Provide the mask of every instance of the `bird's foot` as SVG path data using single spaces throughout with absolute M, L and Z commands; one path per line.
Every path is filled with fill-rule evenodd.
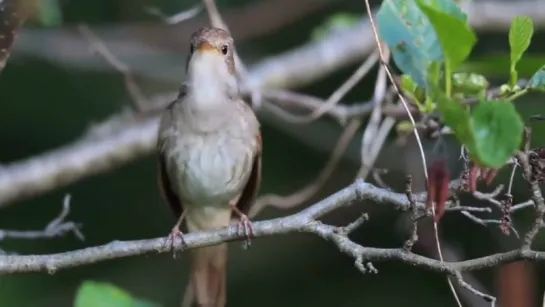
M 237 226 L 237 234 L 238 234 L 242 233 L 246 238 L 244 248 L 246 248 L 250 247 L 251 243 L 251 238 L 253 235 L 253 230 L 252 223 L 246 214 L 242 213 L 237 207 L 235 202 L 231 202 L 230 205 L 233 211 L 239 218 L 239 220 Z
M 245 244 L 245 248 L 246 248 L 250 247 L 251 243 L 251 237 L 253 236 L 253 232 L 252 223 L 249 219 L 245 214 L 241 214 L 239 218 L 240 219 L 238 223 L 237 232 L 237 233 L 241 233 L 246 237 Z
M 176 237 L 179 237 L 182 243 L 182 248 L 186 246 L 186 243 L 184 238 L 183 233 L 179 228 L 178 224 L 173 227 L 173 228 L 165 241 L 165 246 L 168 245 L 168 244 L 170 240 L 170 250 L 173 254 L 173 258 L 176 258 L 176 252 L 174 248 L 174 245 Z

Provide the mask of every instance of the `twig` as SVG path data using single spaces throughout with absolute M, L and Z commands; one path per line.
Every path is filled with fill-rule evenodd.
M 375 51 L 367 58 L 345 82 L 329 96 L 325 103 L 318 108 L 313 110 L 309 115 L 300 116 L 294 115 L 288 119 L 290 122 L 300 124 L 307 124 L 319 118 L 335 107 L 346 94 L 359 83 L 361 79 L 365 77 L 374 66 L 379 58 L 378 53 Z
M 461 272 L 457 271 L 459 272 L 456 272 L 455 276 L 459 284 L 464 288 L 468 290 L 474 294 L 480 297 L 489 302 L 491 302 L 491 306 L 493 307 L 495 306 L 496 298 L 493 296 L 484 293 L 476 289 L 466 282 L 463 279 Z
M 469 219 L 474 222 L 482 226 L 485 226 L 489 224 L 501 225 L 503 223 L 499 220 L 493 219 L 482 219 L 477 217 L 469 212 L 465 210 L 461 212 L 461 213 Z M 509 225 L 509 227 L 513 232 L 518 239 L 520 237 L 517 230 L 515 229 L 513 225 Z
M 106 62 L 123 75 L 125 86 L 130 96 L 135 110 L 140 111 L 146 107 L 148 99 L 136 83 L 129 67 L 112 54 L 104 43 L 85 25 L 79 25 L 78 29 L 82 35 L 89 43 L 91 48 L 106 61 Z
M 413 131 L 418 145 L 421 157 L 423 169 L 426 181 L 428 180 L 427 167 L 426 159 L 422 143 L 420 139 L 418 129 L 417 131 L 416 123 L 412 115 L 408 104 L 402 94 L 387 64 L 385 54 L 382 47 L 375 22 L 373 18 L 370 5 L 368 0 L 364 0 L 366 9 L 377 46 L 382 64 L 398 96 L 408 115 L 413 127 Z M 434 229 L 438 253 L 440 260 L 443 261 L 443 256 L 441 250 L 438 232 L 438 227 L 436 222 L 434 220 Z M 462 307 L 462 304 L 450 279 L 447 278 L 448 283 L 455 299 L 460 307 Z M 432 201 L 432 211 L 435 216 L 435 205 Z
M 203 8 L 202 4 L 198 3 L 193 6 L 189 9 L 179 12 L 171 16 L 167 16 L 163 14 L 159 8 L 155 7 L 145 7 L 144 10 L 151 15 L 158 17 L 166 24 L 172 25 L 191 19 L 195 17 L 202 12 Z
M 409 202 L 411 207 L 411 211 L 412 229 L 410 238 L 405 242 L 404 247 L 405 251 L 411 251 L 415 243 L 418 239 L 418 227 L 417 229 L 418 221 L 418 210 L 414 196 L 412 190 L 412 176 L 407 174 L 405 182 L 405 193 Z
M 59 215 L 54 219 L 42 230 L 0 230 L 0 240 L 8 239 L 35 239 L 59 237 L 71 231 L 79 240 L 84 241 L 84 237 L 80 230 L 80 225 L 70 221 L 65 221 L 70 211 L 70 195 L 66 195 L 63 202 L 63 207 Z
M 388 117 L 381 123 L 380 121 L 382 117 L 382 105 L 386 96 L 387 79 L 385 73 L 385 69 L 381 64 L 377 77 L 372 101 L 374 107 L 367 125 L 362 137 L 362 141 L 360 153 L 361 165 L 357 175 L 359 177 L 365 179 L 374 165 L 379 153 L 381 150 L 388 134 L 395 123 L 394 118 Z
M 342 132 L 335 146 L 330 158 L 316 179 L 297 191 L 287 196 L 282 196 L 274 194 L 263 195 L 258 198 L 252 208 L 250 216 L 255 216 L 267 206 L 273 206 L 277 208 L 286 209 L 294 207 L 308 200 L 315 195 L 328 180 L 341 160 L 350 142 L 360 126 L 361 126 L 361 120 L 357 119 L 352 119 Z

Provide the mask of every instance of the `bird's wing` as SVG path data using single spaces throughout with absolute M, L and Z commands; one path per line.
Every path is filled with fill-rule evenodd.
M 253 157 L 252 169 L 248 180 L 245 186 L 237 203 L 237 207 L 243 214 L 248 214 L 254 202 L 259 190 L 261 184 L 262 162 L 262 141 L 261 134 L 259 130 L 259 125 L 256 118 L 257 132 L 255 136 L 257 144 L 257 149 Z M 249 106 L 243 102 L 243 108 L 244 108 L 246 112 L 253 112 Z
M 172 111 L 177 101 L 173 101 L 167 108 L 161 118 L 159 129 L 157 145 L 158 159 L 158 184 L 160 188 L 162 196 L 166 199 L 174 214 L 178 218 L 183 214 L 183 206 L 179 196 L 173 188 L 167 171 L 165 149 L 168 146 L 169 140 L 168 134 L 163 132 L 167 129 L 173 129 L 171 124 L 173 120 Z

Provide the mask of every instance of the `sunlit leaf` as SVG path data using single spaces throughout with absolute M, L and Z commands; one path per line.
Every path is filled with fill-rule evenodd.
M 518 62 L 531 43 L 531 39 L 533 35 L 533 21 L 529 17 L 525 16 L 515 16 L 511 24 L 509 32 L 510 56 L 510 83 L 512 86 L 515 85 L 518 78 L 518 75 L 516 70 L 516 66 Z
M 465 21 L 440 10 L 436 7 L 426 4 L 426 2 L 422 0 L 418 0 L 417 3 L 422 12 L 427 16 L 434 29 L 441 46 L 445 61 L 449 63 L 452 70 L 456 69 L 470 54 L 477 40 L 475 33 L 473 31 Z
M 159 307 L 159 305 L 143 300 L 141 300 L 134 298 L 128 293 L 112 284 L 90 281 L 85 281 L 79 288 L 76 297 L 74 306 L 77 307 Z

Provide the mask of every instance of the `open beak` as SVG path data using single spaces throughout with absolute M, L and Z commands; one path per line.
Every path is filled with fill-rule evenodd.
M 205 41 L 204 41 L 197 47 L 197 51 L 201 53 L 214 53 L 219 54 L 219 52 L 217 48 L 213 46 L 209 43 Z

